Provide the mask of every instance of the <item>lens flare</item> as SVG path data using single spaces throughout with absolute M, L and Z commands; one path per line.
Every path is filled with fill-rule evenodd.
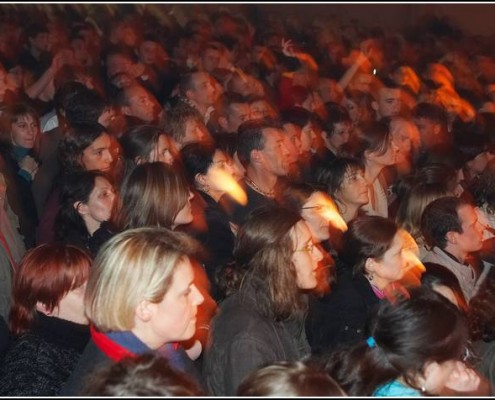
M 242 205 L 247 205 L 247 196 L 245 192 L 232 175 L 225 171 L 219 168 L 211 168 L 210 172 L 213 180 L 219 189 L 227 193 L 237 202 Z

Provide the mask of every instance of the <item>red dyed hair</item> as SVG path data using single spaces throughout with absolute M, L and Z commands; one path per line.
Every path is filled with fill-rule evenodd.
M 12 296 L 12 305 L 9 316 L 9 324 L 12 334 L 20 335 L 30 330 L 36 317 L 36 306 L 38 302 L 42 303 L 50 312 L 57 307 L 59 303 L 68 292 L 79 287 L 87 281 L 91 264 L 91 259 L 86 252 L 75 246 L 60 244 L 44 244 L 31 250 L 24 256 L 14 277 Z

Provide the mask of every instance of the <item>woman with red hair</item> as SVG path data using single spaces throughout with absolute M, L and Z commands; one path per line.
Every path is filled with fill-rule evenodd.
M 83 298 L 91 264 L 91 260 L 85 252 L 74 246 L 59 244 L 48 244 L 37 247 L 28 252 L 21 262 L 14 278 L 12 296 L 12 305 L 9 317 L 9 327 L 12 335 L 16 338 L 9 347 L 0 370 L 0 396 L 52 396 L 57 395 L 63 383 L 67 380 L 89 339 L 88 321 L 84 313 Z

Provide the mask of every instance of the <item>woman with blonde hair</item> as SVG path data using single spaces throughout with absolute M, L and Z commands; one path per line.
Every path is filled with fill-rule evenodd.
M 118 361 L 125 357 L 158 351 L 169 360 L 173 368 L 185 371 L 194 371 L 188 367 L 188 360 L 184 352 L 177 342 L 191 338 L 195 334 L 197 307 L 204 300 L 194 283 L 194 272 L 191 262 L 197 250 L 197 242 L 185 234 L 161 228 L 140 228 L 128 230 L 117 235 L 104 245 L 94 262 L 85 297 L 85 310 L 90 322 L 91 339 L 72 375 L 63 391 L 63 395 L 78 394 L 84 383 L 84 378 L 90 375 L 95 368 L 106 361 Z

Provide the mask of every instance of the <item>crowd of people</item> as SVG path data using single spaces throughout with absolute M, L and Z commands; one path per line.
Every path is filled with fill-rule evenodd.
M 0 395 L 7 396 L 358 396 L 491 395 L 495 382 L 495 106 L 495 50 L 491 41 L 468 36 L 444 19 L 433 18 L 397 33 L 319 17 L 305 25 L 295 17 L 243 15 L 221 7 L 208 14 L 178 14 L 178 6 L 69 5 L 13 6 L 3 7 L 0 17 Z

